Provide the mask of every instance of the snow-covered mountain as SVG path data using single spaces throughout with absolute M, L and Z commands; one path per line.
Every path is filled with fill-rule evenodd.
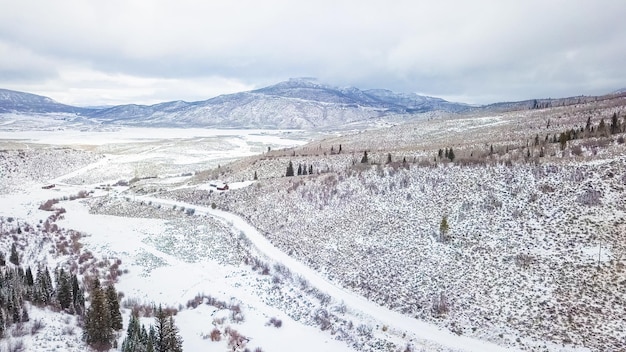
M 0 89 L 0 113 L 65 113 L 88 114 L 93 110 L 71 106 L 59 103 L 50 98 L 33 94 L 3 89 Z
M 0 96 L 0 112 L 23 112 L 27 113 L 70 112 L 85 116 L 107 124 L 155 126 L 250 128 L 325 128 L 382 118 L 393 115 L 409 116 L 415 113 L 439 110 L 453 112 L 465 110 L 468 106 L 463 104 L 451 103 L 442 99 L 422 96 L 415 94 L 400 94 L 385 90 L 362 90 L 353 87 L 341 88 L 319 83 L 311 79 L 293 79 L 271 86 L 251 91 L 219 96 L 208 100 L 195 102 L 173 101 L 148 106 L 131 104 L 101 109 L 86 109 L 67 106 L 55 102 L 51 99 L 17 92 Z

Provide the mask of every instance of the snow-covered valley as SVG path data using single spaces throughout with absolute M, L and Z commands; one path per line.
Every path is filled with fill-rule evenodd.
M 590 115 L 594 126 L 621 109 L 623 103 L 507 113 L 490 116 L 451 116 L 333 137 L 297 131 L 120 128 L 115 131 L 0 131 L 0 195 L 1 251 L 8 255 L 13 243 L 18 243 L 21 262 L 74 271 L 81 277 L 98 274 L 104 282 L 113 282 L 120 295 L 125 328 L 117 334 L 118 351 L 124 339 L 132 310 L 146 326 L 155 320 L 142 310 L 159 303 L 173 310 L 185 351 L 292 351 L 506 351 L 618 351 L 626 347 L 624 324 L 625 243 L 624 234 L 626 163 L 622 130 L 604 136 L 589 132 L 560 146 L 555 137 L 559 131 L 582 128 Z M 20 340 L 26 350 L 85 350 L 80 324 L 74 315 L 32 305 L 30 322 L 10 327 L 0 348 L 11 350 Z M 22 334 L 18 330 L 29 330 L 39 319 L 46 322 L 36 333 Z M 452 162 L 437 150 L 453 148 L 457 158 Z M 298 176 L 284 177 L 289 163 L 299 170 Z

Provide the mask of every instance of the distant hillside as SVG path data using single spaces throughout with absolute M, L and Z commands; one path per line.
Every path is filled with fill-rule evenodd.
M 438 111 L 458 112 L 466 109 L 467 105 L 448 102 L 442 99 L 420 96 L 416 94 L 399 94 L 384 90 L 369 90 L 363 91 L 356 88 L 340 88 L 322 84 L 306 79 L 293 79 L 278 84 L 252 91 L 219 96 L 208 100 L 190 103 L 179 101 L 149 106 L 131 105 L 119 106 L 99 111 L 91 116 L 104 122 L 140 125 L 173 126 L 201 126 L 259 128 L 326 128 L 375 119 L 391 115 L 406 115 L 419 112 Z
M 4 89 L 0 89 L 0 113 L 10 113 L 14 112 L 19 113 L 65 113 L 88 114 L 93 110 L 75 107 L 59 103 L 50 98 L 33 94 L 14 91 Z
M 291 79 L 274 85 L 251 91 L 225 95 L 198 102 L 172 101 L 148 106 L 131 104 L 102 108 L 82 108 L 65 105 L 46 97 L 7 90 L 0 90 L 0 113 L 36 114 L 57 113 L 68 113 L 87 118 L 92 122 L 106 124 L 161 127 L 265 128 L 275 129 L 326 129 L 344 126 L 365 126 L 385 120 L 400 121 L 414 119 L 416 113 L 437 112 L 462 113 L 467 112 L 527 110 L 576 104 L 603 99 L 613 95 L 598 97 L 583 96 L 557 99 L 539 99 L 516 102 L 505 102 L 476 107 L 465 104 L 449 102 L 440 98 L 424 96 L 412 93 L 397 93 L 382 89 L 361 90 L 354 87 L 341 88 L 321 83 L 313 79 Z
M 251 91 L 219 96 L 208 100 L 195 102 L 173 101 L 148 106 L 131 104 L 104 108 L 80 108 L 61 104 L 49 98 L 36 95 L 5 90 L 0 90 L 0 113 L 44 114 L 49 113 L 70 113 L 86 117 L 95 122 L 124 125 L 172 127 L 271 128 L 295 128 L 299 129 L 322 128 L 331 128 L 353 123 L 364 123 L 389 116 L 405 116 L 410 119 L 410 114 L 433 111 L 458 112 L 468 109 L 467 105 L 448 102 L 442 99 L 422 96 L 415 94 L 400 94 L 385 90 L 362 90 L 353 87 L 341 88 L 319 83 L 311 79 L 292 79 L 271 86 Z

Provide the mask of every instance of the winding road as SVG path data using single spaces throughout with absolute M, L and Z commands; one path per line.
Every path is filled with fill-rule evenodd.
M 253 226 L 244 219 L 237 215 L 229 212 L 177 201 L 147 196 L 137 196 L 136 200 L 150 201 L 157 204 L 183 206 L 187 208 L 195 208 L 195 215 L 208 215 L 225 222 L 237 233 L 243 233 L 259 251 L 276 262 L 284 265 L 294 274 L 304 277 L 311 285 L 328 294 L 338 302 L 342 301 L 351 312 L 368 316 L 385 325 L 402 332 L 406 332 L 408 336 L 412 336 L 420 342 L 428 344 L 428 342 L 448 348 L 461 351 L 479 351 L 484 352 L 513 351 L 514 349 L 501 346 L 488 342 L 465 336 L 460 336 L 429 323 L 421 321 L 388 309 L 368 300 L 357 294 L 344 289 L 324 278 L 317 272 L 291 257 L 276 247 Z

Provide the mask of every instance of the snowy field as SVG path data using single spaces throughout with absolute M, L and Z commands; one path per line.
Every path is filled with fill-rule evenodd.
M 121 296 L 125 325 L 132 310 L 158 303 L 177 311 L 175 318 L 186 351 L 490 351 L 573 351 L 620 350 L 626 346 L 623 328 L 625 271 L 624 244 L 626 164 L 624 144 L 616 137 L 594 136 L 568 142 L 563 149 L 549 138 L 563 130 L 583 126 L 590 110 L 594 126 L 620 108 L 613 105 L 598 105 L 468 117 L 453 116 L 329 138 L 298 131 L 167 129 L 124 128 L 113 131 L 63 128 L 34 131 L 21 130 L 12 123 L 0 131 L 0 207 L 1 251 L 8 254 L 13 242 L 19 244 L 22 262 L 69 268 L 84 277 L 95 274 L 114 283 Z M 28 325 L 12 327 L 0 344 L 0 349 L 10 349 L 20 342 L 33 351 L 77 351 L 85 349 L 75 317 L 32 306 Z M 312 175 L 284 177 L 289 162 L 313 171 Z M 454 147 L 458 159 L 452 164 L 437 156 L 438 149 Z M 233 349 L 226 336 L 235 330 L 246 339 Z M 44 327 L 28 335 L 37 320 L 45 320 Z M 49 210 L 40 210 L 40 204 L 57 198 Z M 361 163 L 364 149 L 370 151 L 368 163 Z M 449 225 L 442 236 L 441 221 L 445 217 Z M 225 181 L 230 186 L 228 191 L 217 190 Z M 141 322 L 149 325 L 154 318 L 142 317 Z

